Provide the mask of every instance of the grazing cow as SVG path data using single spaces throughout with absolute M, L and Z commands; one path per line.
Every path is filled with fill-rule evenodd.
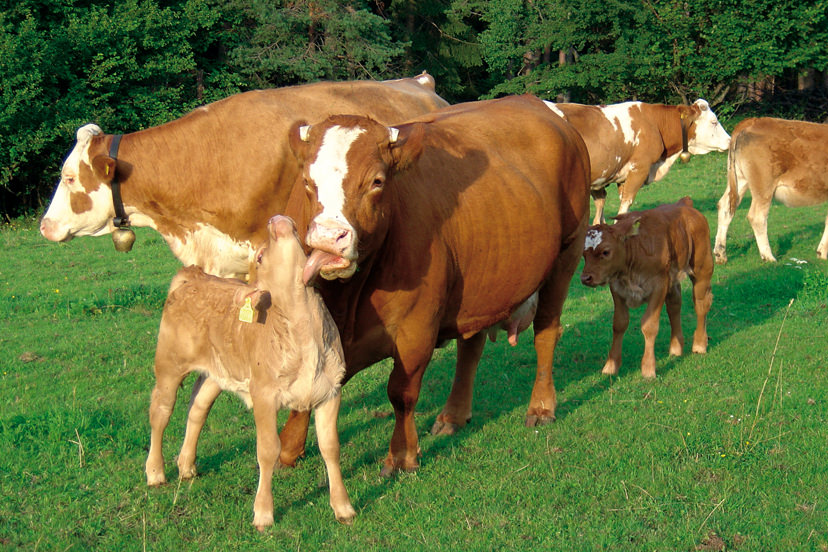
M 761 258 L 766 261 L 776 261 L 770 247 L 767 232 L 767 222 L 770 206 L 773 198 L 790 207 L 817 205 L 828 200 L 828 125 L 771 118 L 752 118 L 740 122 L 734 130 L 728 157 L 728 185 L 718 204 L 718 224 L 714 252 L 717 263 L 726 263 L 726 238 L 728 229 L 737 208 L 749 187 L 752 198 L 748 218 L 753 230 Z M 828 217 L 826 217 L 825 228 L 817 249 L 817 257 L 828 260 Z
M 276 428 L 277 411 L 281 407 L 315 411 L 319 447 L 326 465 L 330 487 L 330 502 L 338 521 L 349 522 L 356 515 L 342 481 L 339 460 L 339 444 L 336 425 L 340 401 L 340 386 L 345 367 L 341 345 L 335 325 L 317 292 L 303 283 L 302 278 L 306 257 L 291 219 L 275 215 L 266 226 L 270 235 L 269 242 L 257 254 L 258 283 L 254 286 L 232 279 L 224 279 L 206 274 L 198 267 L 183 268 L 173 279 L 162 316 L 155 360 L 156 383 L 150 408 L 151 442 L 146 468 L 148 485 L 165 483 L 162 437 L 174 406 L 177 389 L 187 374 L 193 371 L 205 373 L 223 389 L 235 392 L 253 409 L 257 436 L 257 453 L 260 475 L 254 506 L 254 524 L 260 531 L 273 523 L 272 474 L 280 453 L 280 443 Z M 179 469 L 182 479 L 190 476 L 188 464 Z
M 77 142 L 62 167 L 61 179 L 39 228 L 43 236 L 52 241 L 65 241 L 77 236 L 97 236 L 113 232 L 114 201 L 123 205 L 122 209 L 132 226 L 149 226 L 161 233 L 175 256 L 185 265 L 195 265 L 216 276 L 245 277 L 257 244 L 266 240 L 265 223 L 272 213 L 282 213 L 299 169 L 285 139 L 292 122 L 298 119 L 322 119 L 329 115 L 344 112 L 368 115 L 390 124 L 449 105 L 434 93 L 434 79 L 425 73 L 415 78 L 380 82 L 365 81 L 333 83 L 327 82 L 238 94 L 197 109 L 175 121 L 120 137 L 104 134 L 96 124 L 85 125 L 77 131 Z M 113 200 L 113 193 L 119 189 L 121 200 Z
M 549 107 L 568 121 L 579 131 L 588 148 L 591 165 L 591 192 L 596 208 L 593 224 L 603 223 L 606 187 L 613 182 L 617 182 L 621 201 L 618 214 L 627 213 L 640 188 L 644 185 L 662 179 L 679 157 L 727 150 L 730 138 L 705 100 L 699 99 L 690 106 L 677 106 L 628 102 L 603 106 L 591 106 L 578 104 L 546 102 Z
M 693 283 L 693 298 L 697 321 L 692 348 L 693 353 L 705 353 L 707 349 L 706 318 L 712 303 L 711 282 L 713 268 L 708 225 L 703 215 L 693 207 L 690 197 L 686 197 L 674 204 L 663 205 L 656 208 L 617 216 L 615 225 L 600 224 L 590 227 L 586 235 L 584 250 L 585 263 L 581 277 L 582 284 L 592 287 L 609 284 L 614 304 L 612 345 L 602 373 L 609 375 L 617 375 L 622 359 L 622 339 L 629 323 L 629 310 L 647 302 L 641 325 L 645 346 L 641 367 L 642 375 L 649 378 L 655 377 L 654 341 L 657 336 L 662 305 L 666 304 L 671 330 L 670 355 L 681 355 L 684 343 L 680 320 L 681 298 L 680 280 L 687 274 Z
M 321 274 L 320 290 L 339 328 L 346 357 L 346 380 L 367 366 L 390 356 L 395 361 L 386 390 L 397 417 L 388 453 L 381 473 L 417 469 L 419 447 L 414 415 L 423 375 L 436 343 L 457 337 L 458 356 L 457 373 L 449 398 L 432 431 L 460 427 L 470 418 L 473 379 L 489 327 L 509 318 L 537 290 L 538 302 L 534 323 L 537 374 L 526 418 L 527 426 L 554 420 L 556 400 L 552 371 L 554 349 L 561 334 L 560 314 L 571 278 L 579 262 L 588 216 L 588 154 L 578 132 L 531 95 L 456 105 L 390 128 L 362 116 L 335 116 L 310 127 L 296 124 L 289 140 L 304 168 L 286 211 L 297 219 L 300 234 L 306 224 L 306 244 L 312 250 L 306 269 L 306 280 Z M 301 440 L 308 418 L 294 412 L 283 430 Z M 515 236 L 532 236 L 516 242 Z

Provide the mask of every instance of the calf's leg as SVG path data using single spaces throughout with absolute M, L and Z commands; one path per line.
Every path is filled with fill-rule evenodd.
M 692 352 L 703 354 L 707 352 L 708 338 L 706 327 L 706 319 L 712 304 L 711 280 L 712 270 L 712 265 L 711 270 L 706 272 L 698 273 L 692 278 L 694 307 L 697 319 L 696 328 L 693 339 Z
M 337 428 L 337 419 L 342 395 L 338 395 L 316 408 L 315 413 L 315 421 L 317 437 L 321 454 L 325 463 L 329 484 L 330 504 L 338 521 L 347 524 L 351 523 L 356 514 L 350 500 L 342 478 L 340 462 L 340 446 Z
M 828 259 L 828 216 L 826 216 L 825 227 L 824 232 L 817 248 L 817 254 L 818 258 L 824 259 Z
M 641 364 L 641 368 L 642 376 L 646 378 L 656 378 L 654 346 L 659 327 L 659 321 L 662 307 L 665 301 L 668 285 L 664 283 L 654 290 L 650 297 L 644 313 L 642 317 L 641 328 L 644 338 L 644 352 Z
M 622 353 L 623 337 L 629 325 L 629 309 L 624 299 L 612 292 L 614 307 L 612 330 L 612 342 L 608 357 L 601 372 L 606 375 L 617 375 L 622 361 Z
M 257 457 L 259 468 L 259 479 L 257 491 L 254 502 L 254 517 L 253 524 L 259 531 L 263 531 L 274 523 L 273 510 L 272 479 L 275 466 L 280 454 L 280 442 L 277 430 L 277 414 L 279 406 L 276 401 L 275 394 L 265 386 L 265 390 L 251 385 L 251 396 L 256 427 L 257 445 Z
M 176 396 L 178 388 L 187 373 L 178 370 L 174 367 L 160 364 L 156 362 L 155 372 L 156 376 L 156 383 L 152 392 L 149 413 L 151 432 L 150 447 L 145 466 L 147 484 L 151 486 L 159 485 L 166 482 L 162 449 L 163 434 L 167 426 L 176 401 Z
M 675 282 L 670 288 L 666 296 L 666 308 L 671 328 L 671 337 L 669 354 L 675 356 L 681 356 L 683 351 L 684 339 L 681 324 L 681 306 L 682 300 L 680 282 Z
M 432 435 L 451 435 L 461 428 L 470 420 L 472 403 L 474 381 L 478 365 L 485 343 L 485 332 L 480 332 L 467 339 L 457 338 L 457 363 L 454 380 L 449 397 L 442 411 L 438 416 L 431 430 Z
M 216 381 L 205 374 L 201 374 L 195 383 L 192 391 L 188 413 L 188 419 L 183 443 L 179 455 L 177 464 L 180 478 L 189 479 L 196 476 L 195 461 L 199 437 L 211 408 L 220 393 L 221 389 Z

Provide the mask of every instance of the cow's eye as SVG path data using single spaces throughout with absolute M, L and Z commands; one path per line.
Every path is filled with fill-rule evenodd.
M 75 181 L 75 177 L 73 176 L 64 176 L 63 179 L 64 183 L 71 186 L 72 185 L 73 185 Z
M 384 177 L 378 176 L 373 180 L 372 187 L 373 190 L 380 190 L 384 187 L 385 181 Z
M 256 262 L 257 264 L 261 264 L 263 258 L 264 250 L 263 250 L 259 252 L 256 258 Z
M 601 252 L 601 256 L 604 258 L 608 258 L 610 255 L 610 250 L 608 249 L 606 249 Z

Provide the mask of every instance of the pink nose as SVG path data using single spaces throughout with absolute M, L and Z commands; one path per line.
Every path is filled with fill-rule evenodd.
M 330 223 L 327 221 L 319 222 L 313 221 L 310 225 L 308 233 L 308 244 L 315 248 L 324 249 L 342 256 L 347 256 L 351 249 L 353 242 L 353 231 L 349 228 L 336 223 Z

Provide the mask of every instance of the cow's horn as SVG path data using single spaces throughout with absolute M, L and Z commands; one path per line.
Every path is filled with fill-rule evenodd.
M 399 129 L 398 129 L 394 127 L 391 127 L 387 130 L 389 130 L 389 142 L 392 144 L 396 143 L 397 140 L 399 135 Z
M 309 140 L 310 125 L 303 125 L 299 127 L 299 136 L 302 141 L 306 142 L 310 141 Z

